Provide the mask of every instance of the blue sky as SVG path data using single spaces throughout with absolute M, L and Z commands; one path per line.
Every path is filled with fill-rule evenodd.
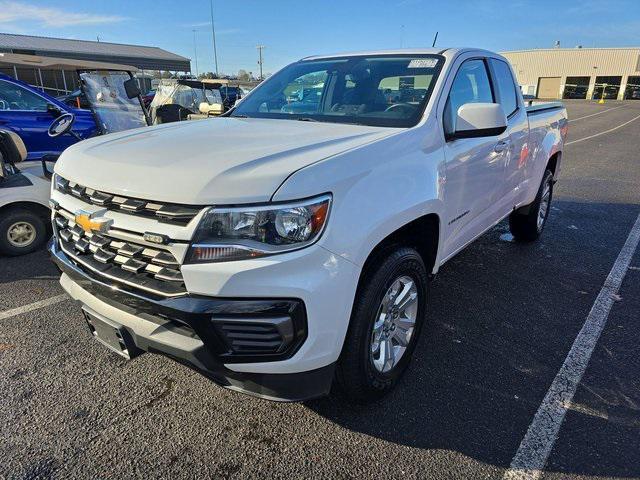
M 271 72 L 290 62 L 306 55 L 368 49 L 430 46 L 435 32 L 439 31 L 438 46 L 475 46 L 497 51 L 552 46 L 555 40 L 560 40 L 562 46 L 571 47 L 580 44 L 585 47 L 640 46 L 640 15 L 639 0 L 574 1 L 550 0 L 525 1 L 493 0 L 458 1 L 400 0 L 238 0 L 214 1 L 219 63 L 223 73 L 236 73 L 240 68 L 257 72 L 257 44 L 265 45 L 265 72 Z M 0 0 L 0 32 L 6 32 L 94 40 L 98 35 L 102 41 L 154 45 L 194 59 L 193 31 L 195 28 L 199 72 L 213 70 L 209 0 L 190 0 L 183 2 L 164 0 L 111 0 L 98 2 L 82 0 Z

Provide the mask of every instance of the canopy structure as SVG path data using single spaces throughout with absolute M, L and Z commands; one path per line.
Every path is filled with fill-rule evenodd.
M 94 41 L 5 33 L 0 32 L 0 52 L 59 58 L 117 63 L 134 66 L 142 70 L 160 70 L 178 72 L 189 72 L 191 68 L 189 59 L 158 47 L 98 41 Z
M 77 59 L 0 52 L 0 72 L 39 88 L 53 96 L 65 95 L 79 88 L 77 70 L 114 70 L 130 72 L 134 75 L 140 71 L 135 66 L 115 63 Z M 141 74 L 138 79 L 142 93 L 148 91 L 151 87 L 151 78 Z
M 122 70 L 134 73 L 139 70 L 133 66 L 113 63 L 74 59 L 11 53 L 0 53 L 0 67 L 33 68 L 44 70 Z

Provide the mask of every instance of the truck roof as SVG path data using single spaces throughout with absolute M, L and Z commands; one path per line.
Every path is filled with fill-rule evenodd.
M 417 48 L 395 49 L 371 50 L 366 51 L 346 52 L 323 55 L 317 55 L 305 57 L 301 60 L 314 60 L 328 58 L 359 56 L 403 55 L 411 54 L 420 55 L 429 55 L 444 54 L 453 56 L 464 51 L 474 51 L 492 53 L 485 50 L 474 48 L 448 48 L 438 47 L 436 48 Z

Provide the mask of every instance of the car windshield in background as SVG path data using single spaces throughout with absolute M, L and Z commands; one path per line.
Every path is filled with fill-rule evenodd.
M 286 119 L 359 124 L 374 126 L 407 127 L 415 125 L 420 119 L 444 61 L 442 57 L 434 55 L 401 55 L 395 56 L 362 56 L 302 61 L 289 65 L 263 83 L 232 112 L 231 116 Z
M 87 102 L 91 106 L 97 121 L 104 134 L 142 127 L 147 125 L 144 111 L 138 98 L 128 98 L 124 84 L 132 77 L 128 72 L 120 71 L 92 71 L 80 73 L 80 77 L 83 84 Z

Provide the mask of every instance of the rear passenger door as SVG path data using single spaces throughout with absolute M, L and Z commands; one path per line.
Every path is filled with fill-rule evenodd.
M 504 175 L 503 153 L 508 144 L 508 135 L 504 133 L 498 136 L 491 136 L 476 138 L 459 138 L 446 141 L 444 151 L 446 161 L 444 190 L 446 241 L 444 248 L 446 258 L 454 254 L 498 220 L 495 202 L 499 192 Z M 444 132 L 454 133 L 457 111 L 463 105 L 469 103 L 497 103 L 489 72 L 487 60 L 483 58 L 471 58 L 464 61 L 458 68 L 446 99 L 442 120 Z
M 528 146 L 529 132 L 528 121 L 526 111 L 517 92 L 517 87 L 510 66 L 504 60 L 490 58 L 489 63 L 498 100 L 507 118 L 508 124 L 507 132 L 508 136 L 508 143 L 503 154 L 504 180 L 501 184 L 496 200 L 500 205 L 501 210 L 506 214 L 520 201 L 522 186 L 525 179 L 525 167 L 529 158 L 529 150 Z

